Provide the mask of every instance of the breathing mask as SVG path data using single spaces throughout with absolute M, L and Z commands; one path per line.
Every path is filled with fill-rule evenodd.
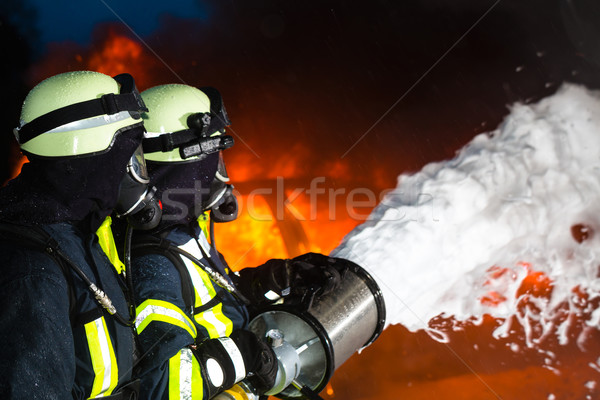
M 160 221 L 162 213 L 159 201 L 155 196 L 156 188 L 148 186 L 150 181 L 145 161 L 141 143 L 130 159 L 127 165 L 127 170 L 120 183 L 118 200 L 115 210 L 117 217 L 121 218 L 126 217 L 129 225 L 134 229 L 145 230 L 151 229 L 157 226 Z
M 203 207 L 204 211 L 211 210 L 211 219 L 215 222 L 219 223 L 226 222 L 230 222 L 236 219 L 238 215 L 238 206 L 237 199 L 233 192 L 234 186 L 228 183 L 229 179 L 223 158 L 222 153 L 219 153 L 219 160 L 216 174 L 210 186 L 210 195 Z

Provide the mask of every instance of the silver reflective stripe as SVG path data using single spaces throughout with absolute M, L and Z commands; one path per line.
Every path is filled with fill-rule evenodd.
M 137 316 L 135 322 L 135 327 L 138 334 L 142 332 L 147 325 L 154 320 L 172 324 L 180 327 L 188 331 L 192 337 L 196 338 L 196 329 L 193 323 L 180 310 L 167 307 L 166 306 L 176 307 L 169 303 L 157 300 L 146 300 L 138 309 Z
M 128 111 L 121 111 L 117 113 L 109 115 L 106 114 L 81 120 L 74 121 L 60 126 L 46 132 L 51 133 L 71 131 L 92 128 L 105 125 L 111 123 L 122 121 L 132 117 Z
M 200 237 L 195 241 L 197 242 L 199 246 L 201 246 L 204 251 L 209 258 L 210 258 L 210 246 L 205 236 L 204 235 L 200 235 Z
M 231 360 L 234 366 L 236 378 L 235 379 L 235 383 L 239 382 L 246 377 L 246 373 L 245 366 L 240 350 L 232 339 L 228 337 L 223 337 L 218 339 L 228 353 Z
M 102 378 L 102 386 L 101 393 L 108 391 L 111 385 L 111 378 L 112 352 L 108 344 L 110 338 L 106 336 L 106 333 L 104 329 L 103 318 L 99 318 L 94 321 L 98 334 L 98 342 L 102 357 L 105 369 L 104 370 L 104 375 Z
M 196 266 L 192 261 L 185 257 L 181 257 L 189 273 L 195 290 L 201 300 L 201 304 L 205 304 L 212 300 L 212 296 L 201 277 Z M 202 313 L 202 318 L 213 326 L 217 332 L 217 336 L 227 336 L 227 325 L 217 317 L 212 309 L 209 309 Z M 192 239 L 183 245 L 179 246 L 179 248 L 190 253 L 195 257 L 201 260 L 203 258 L 196 240 Z M 211 288 L 214 293 L 215 289 L 214 286 Z
M 179 385 L 180 393 L 180 400 L 192 400 L 192 381 L 193 359 L 194 356 L 192 352 L 189 348 L 185 348 L 180 351 Z
M 183 261 L 189 273 L 192 280 L 193 285 L 201 300 L 202 304 L 206 304 L 208 302 L 212 299 L 208 290 L 205 286 L 203 281 L 198 272 L 197 268 L 193 262 L 186 257 L 182 256 L 181 258 Z M 203 257 L 199 250 L 196 240 L 192 239 L 183 245 L 180 245 L 179 248 L 191 254 L 198 259 L 201 260 Z
M 118 367 L 111 340 L 105 323 L 104 316 L 89 322 L 84 325 L 94 376 L 90 398 L 103 397 L 111 394 L 118 382 Z

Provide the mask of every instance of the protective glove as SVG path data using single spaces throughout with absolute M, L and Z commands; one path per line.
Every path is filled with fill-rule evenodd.
M 233 339 L 240 351 L 244 360 L 244 364 L 246 369 L 246 380 L 256 389 L 259 394 L 263 394 L 274 387 L 278 366 L 277 358 L 272 348 L 250 331 L 242 330 L 237 330 L 232 333 L 230 338 Z
M 270 303 L 282 297 L 292 298 L 300 301 L 308 294 L 317 294 L 321 295 L 329 293 L 338 287 L 349 265 L 349 261 L 339 258 L 330 257 L 316 253 L 308 253 L 292 259 L 271 259 L 264 264 L 255 268 L 242 269 L 235 280 L 236 287 L 254 306 L 258 306 Z
M 206 340 L 199 344 L 192 347 L 192 351 L 200 366 L 204 384 L 210 398 L 223 391 L 230 388 L 236 383 L 245 379 L 257 390 L 258 394 L 263 394 L 274 386 L 277 372 L 277 360 L 272 348 L 262 341 L 252 332 L 244 330 L 235 330 L 230 336 Z
M 319 294 L 327 294 L 336 289 L 339 285 L 347 268 L 347 260 L 330 257 L 317 253 L 308 253 L 292 259 L 291 287 L 295 286 L 300 290 L 307 288 L 315 288 Z

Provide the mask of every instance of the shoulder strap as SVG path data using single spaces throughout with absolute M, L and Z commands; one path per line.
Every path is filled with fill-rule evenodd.
M 4 221 L 0 221 L 0 238 L 7 241 L 16 242 L 21 245 L 46 254 L 59 266 L 66 280 L 69 294 L 69 313 L 71 324 L 75 321 L 75 296 L 73 286 L 73 279 L 72 275 L 57 251 L 58 245 L 56 241 L 44 230 L 40 227 L 36 226 L 25 226 L 11 223 Z
M 223 301 L 223 299 L 225 291 L 217 291 L 216 295 L 210 300 L 206 303 L 199 307 L 195 307 L 194 310 L 194 315 L 202 313 L 212 308 Z
M 170 260 L 177 270 L 180 276 L 182 293 L 184 302 L 186 309 L 193 313 L 195 302 L 195 295 L 192 280 L 190 275 L 180 256 L 172 250 L 173 243 L 166 239 L 158 239 L 152 236 L 147 235 L 139 237 L 132 246 L 132 253 L 134 253 L 138 256 L 153 254 L 163 255 Z

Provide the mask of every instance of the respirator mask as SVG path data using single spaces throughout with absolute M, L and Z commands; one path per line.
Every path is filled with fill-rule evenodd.
M 210 186 L 210 194 L 203 206 L 204 211 L 210 210 L 212 220 L 217 223 L 230 222 L 236 219 L 238 215 L 238 206 L 237 199 L 233 192 L 234 186 L 228 183 L 230 180 L 228 176 L 223 158 L 222 153 L 219 153 L 219 160 L 216 174 Z
M 159 223 L 162 213 L 159 201 L 155 196 L 156 188 L 148 185 L 150 181 L 143 153 L 142 145 L 140 144 L 130 159 L 127 165 L 127 170 L 120 183 L 118 200 L 115 210 L 116 216 L 120 218 L 126 218 L 128 223 L 133 229 L 144 230 L 154 229 Z

